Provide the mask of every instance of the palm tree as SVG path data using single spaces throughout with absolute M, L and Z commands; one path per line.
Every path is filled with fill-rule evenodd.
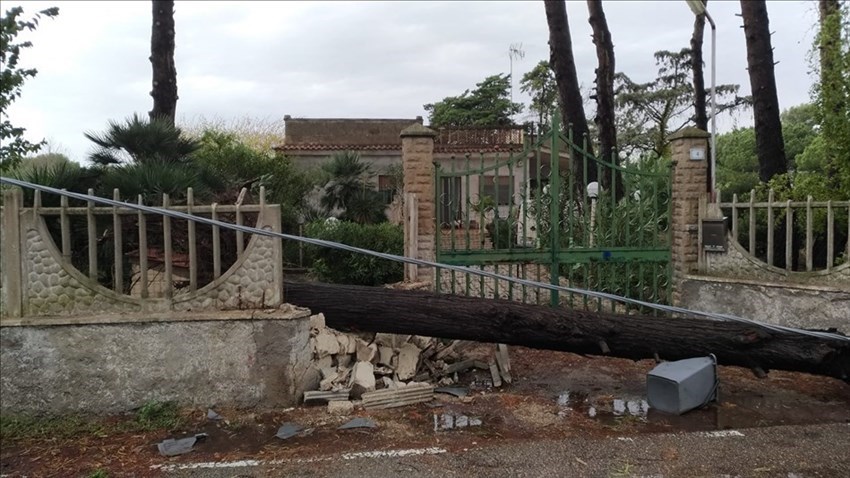
M 192 187 L 199 198 L 209 192 L 204 172 L 193 164 L 191 156 L 201 144 L 184 136 L 181 130 L 164 119 L 147 120 L 134 115 L 121 124 L 110 120 L 108 129 L 100 134 L 88 132 L 84 135 L 96 145 L 96 150 L 90 154 L 89 159 L 102 168 L 102 193 L 109 195 L 114 188 L 118 188 L 125 197 L 132 199 L 141 194 L 152 201 L 157 201 L 164 192 L 179 198 L 184 195 L 188 187 Z
M 369 164 L 362 161 L 358 153 L 349 151 L 345 151 L 334 155 L 329 163 L 323 165 L 322 169 L 329 179 L 325 187 L 324 194 L 321 200 L 321 205 L 329 212 L 336 209 L 342 210 L 341 218 L 360 223 L 369 223 L 380 222 L 385 219 L 383 201 L 371 182 L 366 179 L 371 173 L 371 168 Z
M 181 130 L 166 120 L 158 118 L 151 120 L 142 119 L 136 113 L 122 124 L 110 120 L 108 129 L 103 133 L 86 132 L 85 137 L 95 143 L 97 149 L 88 157 L 93 163 L 102 165 L 157 162 L 174 163 L 185 163 L 189 161 L 189 156 L 201 146 L 197 141 L 186 138 Z

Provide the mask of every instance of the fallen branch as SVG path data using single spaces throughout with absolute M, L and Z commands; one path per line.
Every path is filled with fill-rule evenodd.
M 493 343 L 499 343 L 593 355 L 605 355 L 632 359 L 659 358 L 670 360 L 715 354 L 720 364 L 741 366 L 749 368 L 789 370 L 834 377 L 847 381 L 850 376 L 850 342 L 834 339 L 823 339 L 794 333 L 774 332 L 754 325 L 713 320 L 636 316 L 553 308 L 515 302 L 374 287 L 285 282 L 285 301 L 323 313 L 328 326 L 339 330 L 410 334 Z

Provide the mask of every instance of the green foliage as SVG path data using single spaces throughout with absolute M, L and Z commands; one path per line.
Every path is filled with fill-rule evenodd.
M 63 155 L 57 154 L 46 154 L 29 158 L 25 158 L 8 172 L 8 176 L 19 180 L 70 191 L 79 192 L 86 192 L 89 187 L 95 187 L 97 176 L 96 172 L 88 170 L 73 162 Z M 58 196 L 50 194 L 42 194 L 42 205 L 49 207 L 58 206 L 61 200 Z M 34 194 L 32 189 L 23 188 L 25 204 L 32 204 Z
M 362 161 L 358 153 L 349 151 L 345 151 L 334 155 L 329 163 L 323 165 L 322 170 L 328 180 L 324 188 L 324 194 L 321 199 L 321 204 L 329 213 L 337 209 L 342 211 L 339 219 L 365 224 L 381 222 L 386 220 L 385 211 L 385 205 L 381 195 L 375 189 L 374 184 L 367 180 L 372 171 L 370 165 Z
M 308 251 L 313 261 L 313 271 L 319 280 L 327 282 L 374 286 L 401 281 L 403 277 L 403 264 L 360 254 L 315 246 L 309 246 Z M 309 223 L 306 228 L 306 236 L 331 241 L 380 252 L 402 255 L 404 244 L 403 227 L 385 222 L 378 224 L 359 224 L 351 222 L 329 221 Z
M 101 436 L 105 433 L 103 425 L 96 422 L 77 415 L 58 416 L 11 415 L 5 414 L 0 416 L 0 440 L 4 445 L 11 442 L 37 438 L 46 439 L 68 438 L 80 435 L 92 435 Z
M 737 194 L 741 199 L 759 184 L 758 173 L 758 163 L 754 127 L 736 129 L 717 136 L 717 158 L 718 164 L 717 179 L 718 187 L 727 198 L 731 199 L 732 194 Z M 815 173 L 822 174 L 826 167 L 823 139 L 817 124 L 815 107 L 811 104 L 802 104 L 783 111 L 781 117 L 786 153 L 792 171 L 799 173 Z M 794 175 L 782 177 L 793 179 Z
M 297 216 L 305 209 L 305 197 L 314 185 L 305 173 L 296 169 L 288 158 L 273 155 L 269 150 L 260 150 L 247 144 L 235 132 L 208 130 L 203 132 L 198 141 L 200 146 L 191 156 L 192 161 L 201 176 L 216 198 L 222 202 L 234 202 L 241 188 L 247 187 L 258 197 L 260 187 L 266 187 L 267 202 L 281 205 L 283 225 L 286 230 L 293 230 L 297 221 Z
M 738 194 L 741 198 L 759 183 L 758 170 L 758 162 L 754 127 L 738 128 L 730 132 L 718 135 L 716 139 L 717 155 L 717 187 L 730 199 L 732 194 Z
M 498 126 L 513 125 L 512 116 L 522 111 L 523 105 L 519 103 L 513 103 L 510 99 L 510 75 L 504 74 L 497 74 L 486 78 L 481 82 L 476 84 L 476 88 L 472 91 L 468 90 L 458 96 L 447 97 L 438 102 L 424 105 L 424 109 L 428 112 L 430 127 Z
M 22 50 L 32 47 L 32 43 L 28 41 L 19 42 L 17 36 L 24 31 L 33 31 L 38 27 L 39 21 L 42 17 L 54 17 L 58 15 L 59 9 L 54 7 L 40 11 L 28 20 L 19 18 L 23 13 L 23 8 L 15 7 L 7 11 L 0 19 L 0 173 L 12 167 L 28 154 L 38 151 L 46 142 L 32 143 L 24 139 L 25 128 L 14 126 L 8 119 L 8 108 L 14 101 L 20 97 L 23 84 L 26 80 L 37 76 L 37 69 L 23 69 L 19 68 L 20 55 Z
M 176 403 L 169 401 L 165 402 L 153 401 L 148 401 L 138 410 L 136 418 L 136 425 L 138 429 L 146 431 L 165 429 L 171 430 L 179 427 L 183 424 L 184 420 L 179 413 L 179 409 Z
M 517 239 L 517 222 L 515 218 L 502 218 L 498 217 L 486 225 L 485 229 L 489 238 L 490 238 L 494 248 L 499 249 L 507 249 L 512 247 L 516 247 Z
M 191 154 L 198 149 L 199 144 L 183 135 L 182 131 L 165 119 L 148 120 L 135 114 L 122 123 L 110 121 L 107 129 L 104 133 L 85 132 L 85 137 L 95 143 L 97 149 L 88 157 L 94 164 L 107 165 L 134 163 L 161 162 L 175 164 L 188 162 Z
M 668 137 L 692 121 L 692 109 L 694 101 L 694 92 L 692 83 L 691 54 L 689 49 L 684 49 L 678 52 L 659 51 L 654 54 L 658 71 L 656 78 L 646 83 L 636 83 L 623 73 L 615 74 L 615 100 L 617 108 L 616 118 L 619 146 L 619 150 L 628 157 L 643 156 L 649 154 L 659 157 L 666 156 L 669 143 Z M 716 86 L 718 114 L 735 110 L 748 103 L 748 99 L 737 96 L 739 85 L 725 84 Z
M 88 478 L 108 478 L 109 476 L 108 472 L 105 470 L 99 468 L 99 469 L 94 470 L 93 472 L 88 475 Z
M 201 171 L 189 164 L 178 164 L 159 162 L 145 162 L 104 169 L 99 192 L 102 196 L 112 197 L 112 193 L 115 188 L 119 189 L 122 198 L 134 202 L 140 194 L 146 204 L 162 204 L 163 194 L 169 194 L 169 198 L 172 203 L 178 203 L 186 199 L 187 188 L 191 187 L 196 201 L 203 201 L 209 197 L 210 189 L 205 182 Z
M 843 197 L 850 198 L 850 7 L 845 3 L 827 14 L 821 21 L 815 43 L 815 48 L 819 55 L 819 62 L 815 64 L 815 70 L 819 75 L 819 81 L 816 81 L 813 90 L 813 101 L 816 106 L 817 120 L 821 128 L 823 145 L 818 153 L 822 154 L 826 181 L 835 189 L 840 190 Z
M 520 82 L 520 90 L 531 95 L 531 102 L 528 109 L 538 115 L 538 123 L 546 127 L 557 108 L 558 94 L 556 82 L 548 61 L 540 61 L 532 70 L 524 74 Z

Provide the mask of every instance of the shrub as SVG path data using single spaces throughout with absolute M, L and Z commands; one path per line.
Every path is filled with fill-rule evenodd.
M 317 246 L 309 246 L 308 251 L 313 261 L 312 269 L 318 279 L 326 282 L 373 286 L 400 281 L 403 277 L 403 264 L 366 255 Z M 388 223 L 362 225 L 350 222 L 330 222 L 323 221 L 307 224 L 306 236 L 386 253 L 401 255 L 403 251 L 404 239 L 402 227 Z

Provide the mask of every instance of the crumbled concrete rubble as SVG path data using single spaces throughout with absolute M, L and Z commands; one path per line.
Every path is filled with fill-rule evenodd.
M 492 374 L 494 387 L 499 387 L 503 383 L 511 384 L 510 367 L 506 345 L 498 345 L 489 361 L 476 360 L 464 354 L 475 342 L 458 340 L 450 341 L 429 337 L 378 333 L 365 333 L 347 334 L 327 327 L 323 314 L 316 314 L 310 318 L 313 366 L 320 374 L 319 390 L 305 393 L 305 402 L 327 401 L 334 414 L 345 414 L 349 406 L 331 402 L 342 400 L 367 400 L 368 395 L 385 389 L 398 391 L 412 385 L 418 391 L 412 396 L 406 392 L 399 395 L 398 406 L 430 400 L 433 396 L 434 386 L 447 387 L 458 383 L 458 373 L 475 367 Z M 391 398 L 387 404 L 393 406 Z M 390 392 L 387 397 L 396 396 Z

